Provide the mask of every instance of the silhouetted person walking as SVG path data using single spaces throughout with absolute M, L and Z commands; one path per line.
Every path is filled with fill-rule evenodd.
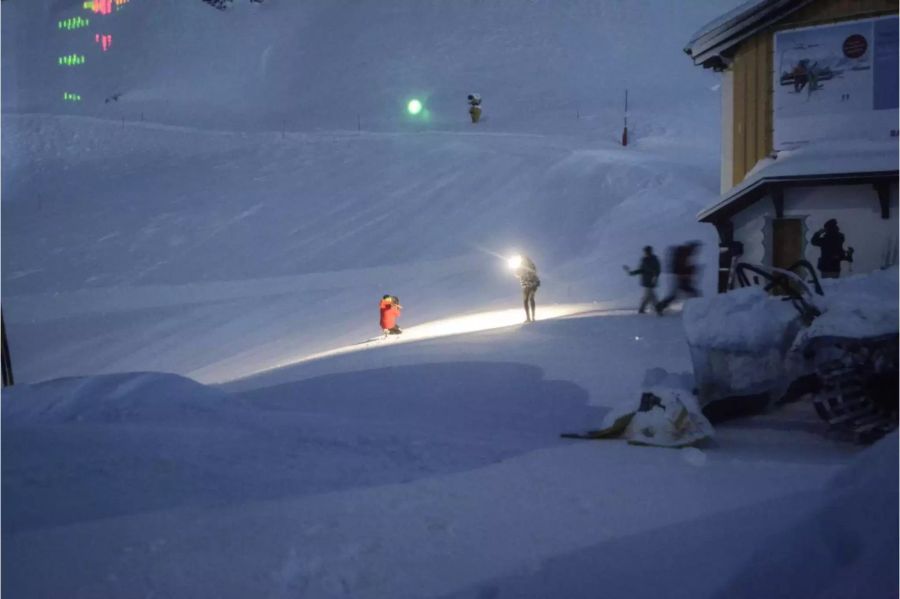
M 680 295 L 686 295 L 690 297 L 698 297 L 700 293 L 695 286 L 695 279 L 697 268 L 694 263 L 694 256 L 701 244 L 697 241 L 693 241 L 677 246 L 670 253 L 670 268 L 674 277 L 671 292 L 657 306 L 657 312 L 661 315 L 666 308 Z
M 654 253 L 652 246 L 644 246 L 644 253 L 638 268 L 634 270 L 629 269 L 629 267 L 622 265 L 625 272 L 632 276 L 640 275 L 640 284 L 644 289 L 644 293 L 638 312 L 643 315 L 648 305 L 653 306 L 658 311 L 658 300 L 655 293 L 655 289 L 657 285 L 661 269 L 659 261 Z

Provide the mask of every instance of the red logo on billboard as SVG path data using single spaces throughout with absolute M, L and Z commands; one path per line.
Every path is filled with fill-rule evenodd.
M 866 52 L 868 48 L 868 43 L 865 37 L 859 34 L 853 34 L 845 39 L 842 48 L 844 55 L 848 58 L 857 59 L 863 56 Z

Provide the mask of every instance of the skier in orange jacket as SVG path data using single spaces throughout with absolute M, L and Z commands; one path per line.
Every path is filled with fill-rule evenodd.
M 393 335 L 402 333 L 402 331 L 396 322 L 402 309 L 399 300 L 396 296 L 388 295 L 384 295 L 380 303 L 380 325 L 385 335 Z

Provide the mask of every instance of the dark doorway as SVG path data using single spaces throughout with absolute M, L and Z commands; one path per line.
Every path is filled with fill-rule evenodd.
M 773 238 L 772 242 L 773 254 L 772 266 L 786 269 L 805 257 L 803 256 L 803 231 L 802 218 L 779 218 L 772 221 Z

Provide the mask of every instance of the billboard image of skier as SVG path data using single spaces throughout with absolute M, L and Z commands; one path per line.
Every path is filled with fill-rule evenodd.
M 773 101 L 775 149 L 787 149 L 814 141 L 846 139 L 889 139 L 897 121 L 897 16 L 877 19 L 866 19 L 833 25 L 789 30 L 775 34 Z

